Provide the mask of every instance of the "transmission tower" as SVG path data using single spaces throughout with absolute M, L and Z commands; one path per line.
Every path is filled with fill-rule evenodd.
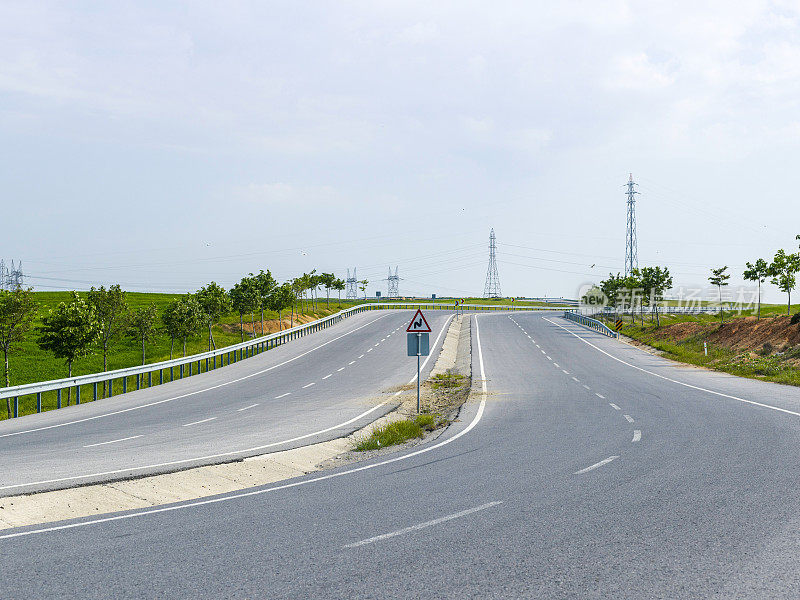
M 9 289 L 17 289 L 22 287 L 23 283 L 22 261 L 19 262 L 16 268 L 14 267 L 14 263 L 12 259 L 11 267 L 8 278 L 9 284 Z
M 487 271 L 486 281 L 483 296 L 487 298 L 501 298 L 501 292 L 499 278 L 496 261 L 496 240 L 493 227 L 490 232 L 489 251 L 489 263 Z
M 358 298 L 357 291 L 358 287 L 358 283 L 356 273 L 356 268 L 354 268 L 352 278 L 350 275 L 350 269 L 347 270 L 346 289 L 346 299 L 351 300 L 349 299 L 355 300 Z
M 632 178 L 632 174 L 630 174 L 628 183 L 626 184 L 627 192 L 627 222 L 626 241 L 625 274 L 626 278 L 631 273 L 633 269 L 638 269 L 638 256 L 636 226 L 635 207 L 635 195 L 639 193 L 635 189 L 636 185 Z
M 4 261 L 0 258 L 0 290 L 3 290 L 7 289 L 6 286 L 7 273 Z
M 397 266 L 393 275 L 390 267 L 387 280 L 387 298 L 399 298 L 399 283 L 400 279 L 398 275 L 398 271 L 399 267 Z

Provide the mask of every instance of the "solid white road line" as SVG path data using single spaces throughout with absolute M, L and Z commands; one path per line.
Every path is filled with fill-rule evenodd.
M 432 520 L 388 533 L 376 536 L 357 542 L 345 545 L 343 549 L 355 548 L 401 535 L 417 531 L 455 519 L 467 516 L 474 513 L 502 504 L 502 501 L 493 501 L 480 506 L 465 510 Z
M 447 439 L 413 452 L 382 461 L 351 469 L 262 489 L 219 497 L 118 515 L 84 521 L 1 535 L 0 540 L 36 535 L 94 525 L 102 523 L 131 519 L 156 514 L 165 513 L 265 494 L 270 492 L 293 488 L 352 474 L 401 461 L 432 451 L 449 444 L 470 432 L 480 421 L 485 410 L 487 390 L 478 323 L 478 315 L 475 315 L 475 329 L 482 385 L 482 396 L 476 415 L 466 428 Z M 350 421 L 336 426 L 330 429 L 341 427 L 380 407 L 383 403 Z M 449 323 L 449 318 L 445 325 Z
M 83 448 L 88 448 L 105 445 L 125 441 L 135 439 L 142 437 L 142 435 L 137 435 L 114 440 L 103 442 L 92 444 L 84 445 Z
M 641 440 L 641 431 L 639 430 L 634 430 L 632 441 L 633 443 L 638 442 Z
M 278 364 L 245 376 L 227 381 L 219 384 L 184 394 L 136 406 L 107 413 L 56 424 L 29 429 L 10 433 L 0 434 L 0 438 L 19 435 L 71 425 L 107 417 L 162 404 L 168 402 L 192 396 L 227 386 L 258 376 L 292 362 L 359 330 L 388 315 L 381 315 L 375 319 L 346 333 L 342 334 L 307 351 L 297 355 Z
M 291 394 L 291 392 L 288 392 L 281 395 L 275 397 L 275 399 L 280 399 L 287 396 Z
M 184 427 L 200 424 L 215 420 L 218 417 L 212 417 L 205 419 L 185 424 L 181 425 Z
M 675 384 L 721 397 L 738 401 L 747 404 L 780 412 L 796 416 L 800 416 L 800 412 L 790 410 L 768 404 L 746 399 L 683 382 L 648 370 L 625 361 L 603 350 L 569 329 L 549 319 L 541 317 L 556 326 L 561 328 L 591 347 L 612 359 L 634 369 Z
M 324 380 L 330 378 L 333 374 L 334 373 L 329 373 L 329 374 L 321 378 Z
M 617 410 L 621 410 L 620 407 L 613 403 L 609 403 L 609 404 L 613 409 Z
M 237 412 L 241 412 L 255 407 L 259 405 L 260 404 L 256 403 L 239 409 L 237 409 Z
M 602 466 L 611 462 L 620 456 L 611 456 L 595 464 L 574 473 L 575 475 L 582 474 L 586 473 Z
M 602 395 L 598 393 L 596 393 L 596 396 L 602 399 L 604 399 L 606 398 Z
M 301 387 L 304 389 L 312 386 L 315 385 L 315 382 L 312 382 L 303 386 Z
M 634 421 L 634 420 L 630 415 L 624 414 L 624 418 L 630 423 L 633 423 Z

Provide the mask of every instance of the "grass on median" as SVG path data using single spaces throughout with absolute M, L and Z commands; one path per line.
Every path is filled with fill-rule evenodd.
M 423 437 L 424 433 L 436 428 L 436 416 L 428 414 L 423 414 L 410 419 L 396 421 L 374 429 L 370 435 L 360 440 L 355 446 L 354 451 L 368 451 L 403 443 L 409 440 Z

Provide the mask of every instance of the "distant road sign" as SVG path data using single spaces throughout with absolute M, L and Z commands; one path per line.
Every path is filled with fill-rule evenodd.
M 423 314 L 419 308 L 415 314 L 407 328 L 407 333 L 429 333 L 432 331 Z

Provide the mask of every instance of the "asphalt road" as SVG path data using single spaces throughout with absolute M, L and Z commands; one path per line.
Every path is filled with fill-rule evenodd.
M 406 356 L 405 329 L 414 311 L 372 311 L 353 316 L 332 327 L 223 368 L 184 379 L 95 402 L 0 422 L 0 456 L 13 457 L 13 467 L 0 470 L 0 496 L 168 471 L 299 446 L 341 436 L 355 430 L 392 409 L 396 404 L 395 392 L 416 375 L 416 361 Z M 453 313 L 429 312 L 433 341 L 441 334 Z M 436 357 L 426 365 L 429 372 Z
M 486 393 L 466 406 L 458 422 L 437 439 L 399 453 L 257 489 L 159 508 L 16 530 L 0 535 L 4 559 L 0 588 L 2 598 L 147 598 L 151 597 L 252 598 L 797 598 L 800 594 L 798 570 L 800 390 L 678 366 L 549 314 L 479 315 L 473 330 L 473 374 L 486 385 Z

